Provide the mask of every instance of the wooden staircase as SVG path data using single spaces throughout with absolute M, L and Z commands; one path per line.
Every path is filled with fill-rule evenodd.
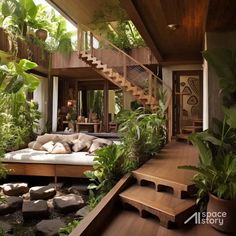
M 152 95 L 146 95 L 143 89 L 131 82 L 126 78 L 117 72 L 116 72 L 111 68 L 107 68 L 109 67 L 105 64 L 104 64 L 94 56 L 93 56 L 89 53 L 86 51 L 79 51 L 78 55 L 80 59 L 84 61 L 85 63 L 89 65 L 97 72 L 105 78 L 114 84 L 128 92 L 129 92 L 138 100 L 145 106 L 150 108 L 151 110 L 155 110 L 157 106 L 157 102 L 156 98 Z
M 183 226 L 185 221 L 196 211 L 195 199 L 192 197 L 195 191 L 193 184 L 191 182 L 191 178 L 193 177 L 194 173 L 183 170 L 177 169 L 177 166 L 182 162 L 186 164 L 190 163 L 188 153 L 194 154 L 196 160 L 197 154 L 192 146 L 187 147 L 187 145 L 181 144 L 173 144 L 179 147 L 183 146 L 185 150 L 181 149 L 169 148 L 162 150 L 159 157 L 156 159 L 152 159 L 136 170 L 132 172 L 137 181 L 137 183 L 128 188 L 119 195 L 125 209 L 130 205 L 138 209 L 141 217 L 145 217 L 149 213 L 157 217 L 158 217 L 161 226 L 168 228 Z M 192 165 L 195 161 L 191 158 Z

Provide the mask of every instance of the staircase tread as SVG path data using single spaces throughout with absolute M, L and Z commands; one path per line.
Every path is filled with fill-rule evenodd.
M 161 150 L 156 159 L 151 159 L 139 168 L 133 171 L 134 177 L 138 176 L 144 179 L 151 181 L 151 180 L 156 181 L 164 180 L 165 182 L 168 181 L 178 185 L 193 186 L 192 180 L 191 182 L 192 178 L 197 172 L 182 169 L 178 169 L 178 166 L 185 165 L 198 165 L 198 153 L 195 147 L 184 143 L 172 142 L 168 144 Z
M 153 189 L 149 187 L 144 187 L 136 185 L 133 185 L 119 195 L 123 200 L 124 198 L 141 204 L 145 206 L 168 215 L 175 217 L 186 210 L 194 206 L 195 206 L 195 200 L 193 199 L 179 199 L 168 193 L 162 192 L 158 192 Z

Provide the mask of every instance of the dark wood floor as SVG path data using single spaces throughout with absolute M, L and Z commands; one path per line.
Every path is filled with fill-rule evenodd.
M 198 225 L 190 226 L 185 228 L 177 229 L 168 229 L 159 225 L 156 219 L 151 217 L 147 218 L 141 218 L 138 213 L 139 212 L 133 211 L 127 211 L 121 210 L 116 213 L 112 219 L 108 218 L 108 221 L 105 227 L 103 227 L 103 231 L 98 233 L 97 235 L 106 236 L 220 236 L 227 235 L 217 231 L 209 225 Z

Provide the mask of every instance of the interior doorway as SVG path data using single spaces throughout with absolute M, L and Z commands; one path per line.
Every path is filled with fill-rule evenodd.
M 183 129 L 187 127 L 196 126 L 202 126 L 203 101 L 203 97 L 202 76 L 202 71 L 198 70 L 199 71 L 174 71 L 173 74 L 173 135 L 181 134 Z

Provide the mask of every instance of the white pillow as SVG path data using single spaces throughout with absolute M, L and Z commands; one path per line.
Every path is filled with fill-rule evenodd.
M 54 147 L 54 142 L 52 141 L 50 141 L 41 146 L 44 148 L 44 149 L 50 153 L 53 149 Z

